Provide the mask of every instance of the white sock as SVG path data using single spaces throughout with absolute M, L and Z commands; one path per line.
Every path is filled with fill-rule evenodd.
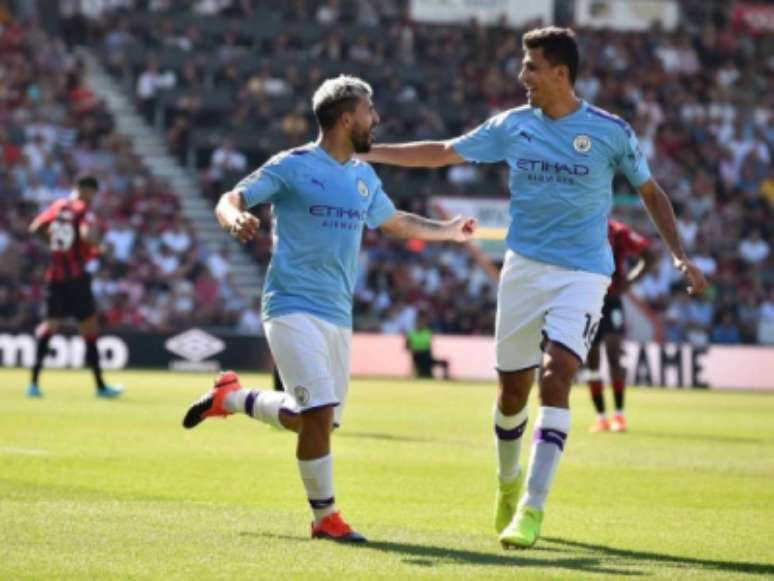
M 513 481 L 519 474 L 520 469 L 519 462 L 521 444 L 523 434 L 526 428 L 528 412 L 527 405 L 515 415 L 504 415 L 495 402 L 493 413 L 498 459 L 498 478 L 504 483 Z
M 224 400 L 224 406 L 226 410 L 231 413 L 244 412 L 244 402 L 250 391 L 249 389 L 241 388 L 227 394 Z
M 544 406 L 540 407 L 536 423 L 529 467 L 526 482 L 526 491 L 519 504 L 540 510 L 544 510 L 547 495 L 555 475 L 558 464 L 570 428 L 570 413 L 568 409 Z
M 308 500 L 314 516 L 315 522 L 319 522 L 328 515 L 336 511 L 333 484 L 333 466 L 332 455 L 328 454 L 324 457 L 312 460 L 298 460 L 299 471 L 306 491 Z
M 241 412 L 257 420 L 281 429 L 285 429 L 279 418 L 280 409 L 292 405 L 292 400 L 288 394 L 282 391 L 264 390 L 250 390 L 243 388 L 227 394 L 224 403 L 225 408 L 232 413 Z

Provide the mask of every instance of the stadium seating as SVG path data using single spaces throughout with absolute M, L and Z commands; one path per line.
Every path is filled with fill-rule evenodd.
M 208 271 L 207 257 L 189 224 L 180 218 L 179 203 L 169 185 L 151 176 L 130 149 L 127 142 L 115 133 L 109 113 L 82 82 L 81 63 L 59 42 L 29 22 L 23 26 L 11 20 L 2 24 L 5 29 L 0 46 L 0 65 L 7 71 L 0 80 L 0 126 L 0 148 L 3 160 L 0 173 L 0 327 L 28 328 L 40 318 L 43 304 L 43 274 L 48 252 L 41 241 L 28 235 L 26 229 L 33 216 L 54 199 L 68 195 L 75 174 L 92 171 L 102 180 L 103 188 L 93 205 L 103 231 L 103 253 L 93 265 L 95 294 L 106 328 L 166 331 L 195 323 L 212 326 L 232 326 L 237 320 L 238 303 L 227 301 L 229 280 L 215 281 Z
M 212 152 L 229 137 L 254 168 L 275 151 L 315 138 L 315 125 L 307 104 L 321 78 L 341 71 L 362 75 L 372 83 L 382 119 L 381 141 L 450 137 L 472 127 L 494 113 L 524 103 L 524 93 L 516 78 L 520 64 L 519 32 L 501 27 L 431 25 L 410 21 L 406 1 L 343 2 L 266 0 L 259 2 L 226 2 L 222 13 L 180 12 L 175 1 L 151 3 L 169 10 L 142 9 L 147 3 L 125 2 L 131 9 L 106 10 L 91 26 L 91 35 L 102 42 L 104 63 L 127 91 L 133 91 L 150 58 L 157 60 L 161 70 L 175 73 L 175 87 L 157 92 L 151 118 L 182 162 L 202 175 L 202 191 L 212 199 L 219 193 L 206 179 Z M 664 321 L 670 340 L 699 342 L 712 340 L 753 343 L 770 337 L 774 259 L 771 249 L 774 178 L 771 170 L 773 77 L 758 72 L 758 64 L 766 62 L 766 37 L 736 34 L 723 11 L 696 0 L 681 3 L 684 16 L 682 28 L 670 33 L 655 27 L 646 33 L 624 33 L 607 30 L 579 34 L 584 61 L 576 89 L 582 97 L 631 121 L 656 176 L 675 202 L 681 233 L 713 282 L 706 299 L 684 300 L 678 278 L 670 270 L 662 251 L 662 263 L 634 290 Z M 438 332 L 492 333 L 492 317 L 480 314 L 493 305 L 492 285 L 465 284 L 479 277 L 477 267 L 452 248 L 414 250 L 369 234 L 365 241 L 356 309 L 356 328 L 404 331 L 416 309 L 427 309 Z M 379 168 L 386 190 L 401 206 L 424 212 L 427 195 L 507 196 L 506 168 L 489 165 L 465 180 L 446 170 L 424 172 Z M 615 214 L 650 236 L 657 237 L 627 182 L 615 180 Z M 261 263 L 269 258 L 269 234 L 267 230 L 249 251 Z M 408 254 L 422 262 L 429 274 L 397 262 Z M 229 187 L 238 175 L 225 174 L 215 188 Z M 752 230 L 761 233 L 757 240 L 744 241 Z

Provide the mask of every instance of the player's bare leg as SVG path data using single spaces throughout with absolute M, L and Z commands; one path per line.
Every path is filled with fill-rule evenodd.
M 97 341 L 99 334 L 99 326 L 96 313 L 78 321 L 78 329 L 86 344 L 86 354 L 85 359 L 86 363 L 91 369 L 94 376 L 96 387 L 96 396 L 104 398 L 114 398 L 120 396 L 122 392 L 122 388 L 118 386 L 110 386 L 105 383 L 103 378 L 97 345 Z
M 28 397 L 38 398 L 42 397 L 42 393 L 39 387 L 39 377 L 43 366 L 43 362 L 48 352 L 48 347 L 51 337 L 58 332 L 61 321 L 58 319 L 46 319 L 37 326 L 35 330 L 36 344 L 36 350 L 35 359 L 31 373 L 31 378 L 26 391 Z
M 539 535 L 542 522 L 546 498 L 555 475 L 558 464 L 570 427 L 569 396 L 572 380 L 581 364 L 579 357 L 563 345 L 549 340 L 546 344 L 539 380 L 540 408 L 536 424 L 528 471 L 526 478 L 526 489 L 519 503 L 517 512 L 512 521 L 499 537 L 504 547 L 525 548 L 533 546 Z
M 596 433 L 609 431 L 610 425 L 606 413 L 603 390 L 603 384 L 600 373 L 601 361 L 601 354 L 600 343 L 595 340 L 588 352 L 586 364 L 588 375 L 588 383 L 591 399 L 597 414 L 596 418 L 589 431 Z
M 523 472 L 519 464 L 520 451 L 523 436 L 527 423 L 527 403 L 535 372 L 534 367 L 525 370 L 507 371 L 498 371 L 498 393 L 493 414 L 498 463 L 498 485 L 495 503 L 495 528 L 498 533 L 502 532 L 515 515 L 523 481 Z
M 611 333 L 606 336 L 605 342 L 611 377 L 614 399 L 615 411 L 611 425 L 613 432 L 626 432 L 626 422 L 624 412 L 624 397 L 626 378 L 626 373 L 621 363 L 623 336 L 619 333 Z

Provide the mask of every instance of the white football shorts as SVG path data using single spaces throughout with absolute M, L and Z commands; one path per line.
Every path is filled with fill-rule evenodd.
M 284 386 L 294 403 L 292 407 L 282 406 L 288 411 L 296 414 L 322 407 L 334 406 L 334 424 L 339 425 L 348 390 L 350 369 L 350 358 L 352 329 L 337 326 L 305 313 L 293 313 L 273 318 L 265 322 L 266 336 Z
M 542 343 L 544 338 L 559 343 L 576 355 L 581 361 L 585 361 L 590 346 L 599 324 L 604 299 L 611 279 L 603 275 L 571 269 L 531 260 L 508 249 L 499 281 L 495 335 L 496 343 L 496 362 L 498 370 L 505 372 L 523 370 L 538 366 L 542 359 Z

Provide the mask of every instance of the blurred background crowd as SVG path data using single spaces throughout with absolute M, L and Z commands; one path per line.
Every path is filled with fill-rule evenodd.
M 0 324 L 30 324 L 38 316 L 44 248 L 25 234 L 27 222 L 47 202 L 66 194 L 73 176 L 84 169 L 98 172 L 106 185 L 95 207 L 104 225 L 104 251 L 95 267 L 95 289 L 107 326 L 165 330 L 192 323 L 257 330 L 259 304 L 242 297 L 229 281 L 227 252 L 209 252 L 197 241 L 194 226 L 183 219 L 170 185 L 153 177 L 114 129 L 109 113 L 82 82 L 76 47 L 91 46 L 180 162 L 198 176 L 203 197 L 211 201 L 273 153 L 315 139 L 316 128 L 308 101 L 323 78 L 343 71 L 362 76 L 372 84 L 381 120 L 379 141 L 449 138 L 470 129 L 495 113 L 525 103 L 525 92 L 517 80 L 521 60 L 520 31 L 501 25 L 434 25 L 412 21 L 407 0 L 199 0 L 109 0 L 87 2 L 63 1 L 56 35 L 44 32 L 42 24 L 6 9 L 0 12 L 0 275 Z M 673 199 L 684 244 L 711 281 L 711 289 L 701 297 L 689 299 L 660 245 L 658 266 L 632 291 L 661 320 L 666 341 L 753 343 L 774 340 L 760 332 L 762 322 L 774 323 L 773 174 L 774 128 L 774 39 L 771 34 L 740 34 L 730 16 L 731 2 L 681 1 L 681 25 L 670 33 L 655 24 L 643 33 L 577 29 L 583 58 L 576 90 L 581 97 L 630 121 L 657 179 Z M 439 333 L 492 334 L 496 284 L 466 250 L 453 245 L 434 247 L 393 241 L 370 231 L 365 236 L 355 302 L 355 329 L 397 334 L 412 329 L 419 311 L 428 313 L 431 327 Z M 465 165 L 430 172 L 377 167 L 386 189 L 400 207 L 427 214 L 430 196 L 508 197 L 506 166 L 477 166 Z M 614 215 L 655 240 L 656 235 L 627 181 L 616 179 Z M 265 226 L 258 240 L 245 249 L 265 269 L 271 248 L 268 209 L 258 210 Z M 572 25 L 570 3 L 557 2 L 556 24 Z
M 62 41 L 45 33 L 34 22 L 20 22 L 6 10 L 0 11 L 0 187 L 0 326 L 28 328 L 40 318 L 43 301 L 43 276 L 49 253 L 44 241 L 27 234 L 27 227 L 34 216 L 56 199 L 68 196 L 75 176 L 88 171 L 100 176 L 102 189 L 94 204 L 102 231 L 103 247 L 99 259 L 92 264 L 94 292 L 106 327 L 146 330 L 170 330 L 195 322 L 206 325 L 234 325 L 240 305 L 229 303 L 230 288 L 227 277 L 220 277 L 217 256 L 210 256 L 198 243 L 190 224 L 180 216 L 178 199 L 167 183 L 154 178 L 131 150 L 126 140 L 116 134 L 110 113 L 82 81 L 82 65 Z

